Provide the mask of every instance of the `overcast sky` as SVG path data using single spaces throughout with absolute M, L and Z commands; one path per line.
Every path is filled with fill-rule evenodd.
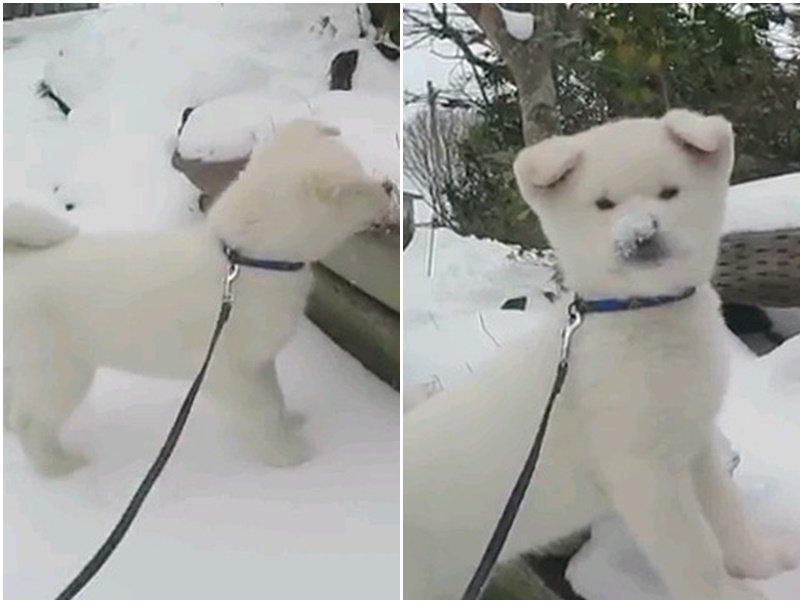
M 459 56 L 459 52 L 456 46 L 450 41 L 440 40 L 430 38 L 411 48 L 403 51 L 403 90 L 419 93 L 425 93 L 428 79 L 432 81 L 436 88 L 448 88 L 451 79 L 458 77 L 467 67 L 465 62 L 441 57 Z M 425 9 L 427 4 L 412 4 L 404 3 L 404 9 L 414 8 Z M 405 109 L 405 115 L 415 112 L 416 107 Z

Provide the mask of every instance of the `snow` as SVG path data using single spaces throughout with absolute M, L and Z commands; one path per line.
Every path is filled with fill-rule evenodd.
M 360 38 L 356 4 L 296 5 L 211 5 L 186 7 L 175 5 L 124 5 L 88 12 L 71 28 L 35 35 L 6 53 L 4 157 L 7 177 L 4 199 L 40 200 L 58 211 L 69 203 L 76 205 L 75 215 L 86 214 L 85 229 L 163 228 L 192 222 L 198 191 L 169 164 L 183 108 L 202 105 L 232 95 L 260 95 L 277 104 L 297 105 L 296 112 L 327 91 L 329 62 L 340 51 L 356 48 L 361 50 L 353 85 L 363 101 L 354 104 L 364 109 L 371 94 L 381 100 L 360 121 L 353 111 L 341 117 L 370 169 L 385 173 L 395 154 L 398 167 L 398 105 L 394 114 L 388 107 L 399 98 L 399 65 L 382 58 L 370 43 L 371 36 Z M 73 110 L 66 120 L 53 110 L 51 101 L 31 103 L 32 91 L 42 76 Z M 324 104 L 329 115 L 349 106 L 331 96 Z M 376 136 L 384 137 L 379 152 L 365 153 Z M 367 118 L 382 117 L 379 133 L 367 127 Z M 236 114 L 227 116 L 237 132 L 242 125 Z M 394 135 L 388 135 L 390 115 L 395 116 Z M 398 185 L 398 168 L 393 173 Z M 224 120 L 219 131 L 226 132 Z
M 633 256 L 641 243 L 648 240 L 654 236 L 657 230 L 657 223 L 655 219 L 648 214 L 639 212 L 632 212 L 622 216 L 620 219 L 615 222 L 613 235 L 617 249 L 623 258 L 627 259 Z
M 198 191 L 169 165 L 182 108 L 230 95 L 257 93 L 290 100 L 320 97 L 326 90 L 328 63 L 337 51 L 359 45 L 356 5 L 146 5 L 120 6 L 61 19 L 3 24 L 12 39 L 4 58 L 4 206 L 16 201 L 33 204 L 65 216 L 85 231 L 170 229 L 202 219 L 192 210 Z M 268 469 L 234 441 L 217 407 L 202 393 L 176 452 L 124 543 L 85 592 L 87 597 L 102 599 L 397 599 L 399 592 L 399 397 L 306 321 L 297 337 L 279 357 L 279 374 L 290 408 L 307 414 L 306 430 L 317 453 L 311 462 L 295 469 Z M 110 529 L 159 448 L 188 384 L 155 380 L 104 370 L 65 431 L 65 444 L 88 452 L 91 465 L 64 479 L 46 480 L 34 474 L 13 434 L 4 439 L 4 598 L 52 598 L 90 557 Z M 357 88 L 390 104 L 398 99 L 398 67 L 386 61 L 388 73 L 362 82 L 360 69 L 380 71 L 381 62 L 358 64 Z M 66 120 L 50 101 L 35 97 L 36 83 L 44 76 L 74 110 Z M 350 113 L 343 118 L 360 141 L 360 123 Z M 331 99 L 331 116 L 347 103 Z
M 800 228 L 800 172 L 744 183 L 731 187 L 729 191 L 723 233 L 750 232 L 779 229 Z
M 507 32 L 514 38 L 522 42 L 525 42 L 530 39 L 534 32 L 534 15 L 530 12 L 520 12 L 514 11 L 504 8 L 500 5 L 497 5 L 505 25 Z
M 537 310 L 549 302 L 540 294 L 550 280 L 551 270 L 517 255 L 517 248 L 494 241 L 461 236 L 445 228 L 434 230 L 419 228 L 404 254 L 404 305 L 403 320 L 404 340 L 403 373 L 406 387 L 421 390 L 427 395 L 465 381 L 506 342 L 516 337 L 541 318 Z M 525 295 L 530 299 L 527 312 L 499 310 L 506 299 Z M 405 390 L 405 409 L 419 402 L 415 394 L 409 401 Z
M 270 97 L 259 95 L 244 95 L 228 96 L 201 106 L 191 114 L 180 139 L 179 151 L 183 158 L 222 161 L 246 157 L 257 142 L 269 141 L 277 126 L 297 118 L 315 119 L 340 130 L 343 141 L 360 159 L 368 173 L 380 179 L 390 180 L 399 188 L 399 114 L 398 99 L 392 100 L 369 93 L 337 91 L 329 91 L 301 102 L 289 103 L 272 101 Z
M 404 254 L 404 365 L 405 409 L 424 402 L 435 391 L 467 383 L 501 348 L 528 334 L 543 318 L 547 301 L 539 293 L 550 278 L 549 268 L 510 258 L 510 248 L 497 242 L 461 236 L 445 229 L 437 230 L 431 243 L 432 230 L 419 227 Z M 799 540 L 799 457 L 800 337 L 794 337 L 766 356 L 758 358 L 732 335 L 732 377 L 720 426 L 742 458 L 734 476 L 748 505 L 748 511 L 768 534 Z M 594 525 L 592 538 L 571 563 L 567 574 L 575 589 L 587 599 L 646 599 L 667 598 L 660 581 L 617 519 Z M 799 600 L 800 571 L 795 570 L 755 584 L 771 599 Z M 799 309 L 771 315 L 781 332 L 799 332 Z M 775 193 L 778 179 L 770 179 L 752 186 L 754 198 L 769 198 Z M 499 310 L 505 299 L 519 295 L 529 295 L 527 311 Z

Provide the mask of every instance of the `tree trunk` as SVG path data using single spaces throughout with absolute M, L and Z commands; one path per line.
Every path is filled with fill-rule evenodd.
M 531 9 L 535 23 L 533 35 L 524 42 L 509 35 L 500 11 L 494 3 L 471 4 L 465 3 L 459 5 L 481 28 L 498 51 L 511 73 L 517 85 L 522 115 L 522 127 L 525 144 L 530 145 L 560 132 L 560 125 L 556 103 L 556 95 L 552 65 L 558 5 L 533 3 Z
M 516 82 L 522 118 L 522 131 L 525 144 L 529 146 L 560 132 L 560 124 L 552 66 L 559 4 L 530 4 L 534 22 L 533 34 L 526 40 L 519 40 L 510 35 L 497 5 L 488 3 L 476 4 L 463 3 L 459 5 L 482 29 L 501 56 Z M 529 247 L 545 247 L 548 243 L 536 215 L 529 211 L 510 234 L 511 239 Z

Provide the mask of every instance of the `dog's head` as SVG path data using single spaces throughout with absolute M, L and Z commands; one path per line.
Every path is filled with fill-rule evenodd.
M 312 120 L 300 119 L 279 128 L 270 140 L 254 151 L 248 164 L 239 177 L 223 194 L 210 211 L 209 219 L 229 245 L 252 254 L 276 256 L 292 260 L 312 261 L 322 258 L 353 234 L 365 228 L 388 206 L 389 194 L 382 182 L 367 175 L 357 157 L 340 139 L 340 130 Z
M 522 196 L 538 215 L 545 232 L 558 253 L 568 286 L 585 296 L 655 295 L 674 292 L 709 281 L 716 258 L 727 189 L 733 162 L 733 136 L 730 123 L 720 116 L 705 116 L 685 110 L 672 110 L 659 119 L 627 119 L 596 127 L 577 135 L 553 137 L 520 152 L 513 167 Z

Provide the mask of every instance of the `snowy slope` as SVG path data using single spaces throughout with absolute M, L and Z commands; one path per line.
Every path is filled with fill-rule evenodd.
M 257 93 L 292 99 L 312 98 L 325 92 L 329 62 L 336 51 L 361 45 L 355 5 L 216 5 L 124 5 L 63 20 L 64 29 L 13 23 L 14 46 L 4 55 L 4 205 L 14 200 L 40 204 L 69 217 L 84 231 L 167 229 L 202 219 L 191 210 L 198 192 L 169 165 L 182 108 L 234 93 Z M 313 461 L 296 469 L 268 469 L 239 447 L 222 424 L 220 411 L 202 394 L 175 455 L 122 547 L 85 593 L 88 599 L 332 599 L 397 599 L 399 592 L 399 397 L 306 321 L 298 336 L 279 358 L 279 374 L 290 407 L 308 415 L 307 432 L 317 452 Z M 102 370 L 87 400 L 66 428 L 65 442 L 90 454 L 92 465 L 65 479 L 47 481 L 33 474 L 13 434 L 4 438 L 4 599 L 52 599 L 95 550 L 115 520 L 158 449 L 188 384 L 153 380 Z M 366 62 L 363 67 L 388 70 L 384 76 L 356 82 L 388 103 L 398 100 L 398 65 Z M 43 76 L 74 110 L 66 120 L 51 102 L 35 97 L 36 82 Z M 395 77 L 395 91 L 386 83 Z
M 549 278 L 548 269 L 508 258 L 509 248 L 496 242 L 460 236 L 444 229 L 437 230 L 433 241 L 430 230 L 420 227 L 403 257 L 405 289 L 404 342 L 405 408 L 426 402 L 426 397 L 437 390 L 467 383 L 499 349 L 526 335 L 542 318 L 546 300 L 537 292 Z M 798 336 L 763 358 L 757 358 L 732 335 L 732 381 L 720 425 L 743 459 L 735 475 L 749 506 L 749 511 L 769 534 L 799 538 L 799 451 L 800 341 Z M 644 599 L 665 598 L 666 594 L 652 569 L 616 519 L 595 526 L 592 539 L 572 562 L 567 574 L 577 591 L 588 599 Z M 757 584 L 760 589 L 773 599 L 799 599 L 800 571 L 796 570 Z M 499 310 L 504 299 L 518 295 L 531 296 L 527 311 Z M 767 199 L 774 195 L 778 178 L 766 181 L 766 191 L 756 182 L 750 195 L 755 199 Z M 791 324 L 796 317 L 785 317 Z M 413 394 L 408 402 L 407 391 Z

